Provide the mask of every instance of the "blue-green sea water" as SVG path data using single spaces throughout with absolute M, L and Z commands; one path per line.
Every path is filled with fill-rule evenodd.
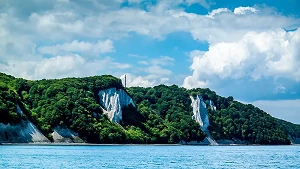
M 117 145 L 105 146 L 31 146 L 0 146 L 0 168 L 76 168 L 126 168 L 130 169 L 141 168 L 139 169 L 148 168 L 206 168 L 264 168 L 280 168 L 284 169 L 291 168 L 295 169 L 300 168 L 300 146 L 150 146 L 121 146 Z

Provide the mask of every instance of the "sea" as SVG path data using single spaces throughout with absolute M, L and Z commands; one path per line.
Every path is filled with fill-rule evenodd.
M 183 169 L 181 168 L 204 169 L 216 168 L 225 169 L 234 169 L 232 168 L 245 169 L 249 168 L 260 169 L 265 168 L 300 169 L 300 146 L 194 146 L 150 145 L 87 145 L 67 146 L 63 145 L 0 145 L 0 168 L 6 169 L 13 168 L 19 169 L 24 168 L 32 169 L 37 168 L 47 168 L 51 169 L 60 168 L 85 168 L 89 169 L 110 168 L 135 169 L 141 169 L 148 168 L 153 169 L 166 168 Z

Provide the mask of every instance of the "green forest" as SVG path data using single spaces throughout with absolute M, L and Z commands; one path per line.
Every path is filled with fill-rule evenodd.
M 180 141 L 201 141 L 205 138 L 205 134 L 201 130 L 199 125 L 196 121 L 192 119 L 192 111 L 190 95 L 201 95 L 205 101 L 212 100 L 215 104 L 217 109 L 215 112 L 208 107 L 209 118 L 211 125 L 209 129 L 213 137 L 217 140 L 227 139 L 228 140 L 237 139 L 250 144 L 291 144 L 289 137 L 300 137 L 300 129 L 299 125 L 277 119 L 256 107 L 250 104 L 244 104 L 234 100 L 232 96 L 226 98 L 219 96 L 212 90 L 199 88 L 190 90 L 174 85 L 170 86 L 162 85 L 147 88 L 141 87 L 136 87 L 124 88 L 120 79 L 107 75 L 79 78 L 69 78 L 48 80 L 44 79 L 35 81 L 27 80 L 0 73 L 0 123 L 7 124 L 17 124 L 27 119 L 34 123 L 48 139 L 53 140 L 51 133 L 56 126 L 59 126 L 71 129 L 78 133 L 87 143 L 113 143 L 158 144 L 168 144 L 177 143 Z M 110 121 L 108 117 L 103 113 L 98 94 L 99 89 L 100 90 L 110 88 L 124 89 L 131 96 L 137 107 L 130 105 L 123 108 L 123 120 L 118 124 Z M 19 114 L 17 110 L 17 104 L 23 112 L 23 115 Z

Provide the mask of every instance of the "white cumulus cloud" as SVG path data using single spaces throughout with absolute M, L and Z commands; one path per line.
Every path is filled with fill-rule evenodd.
M 61 0 L 51 1 L 43 1 L 29 0 L 25 1 L 6 1 L 1 5 L 0 16 L 0 70 L 21 77 L 41 78 L 57 77 L 79 75 L 78 71 L 83 71 L 80 75 L 84 75 L 108 73 L 120 75 L 124 73 L 123 70 L 132 66 L 129 73 L 146 78 L 150 82 L 158 83 L 163 82 L 171 83 L 176 81 L 177 85 L 185 77 L 185 86 L 207 86 L 214 83 L 213 79 L 222 80 L 248 78 L 254 81 L 267 77 L 271 79 L 283 77 L 299 81 L 300 72 L 298 67 L 299 37 L 298 31 L 288 33 L 283 30 L 294 30 L 300 27 L 300 19 L 296 16 L 279 14 L 272 8 L 256 5 L 249 7 L 238 7 L 234 9 L 226 8 L 217 8 L 206 14 L 200 14 L 188 12 L 183 8 L 197 3 L 208 9 L 213 5 L 212 1 L 198 0 L 162 0 L 155 3 L 148 3 L 142 0 L 80 1 Z M 150 57 L 152 51 L 143 54 L 149 57 L 132 55 L 131 59 L 121 58 L 129 62 L 135 57 L 137 63 L 134 67 L 130 63 L 121 63 L 117 61 L 120 57 L 118 51 L 123 51 L 122 46 L 114 46 L 133 37 L 144 36 L 150 39 L 162 41 L 171 34 L 175 36 L 177 32 L 183 32 L 190 35 L 196 41 L 208 43 L 210 47 L 208 51 L 197 51 L 191 52 L 190 56 L 193 62 L 191 66 L 192 74 L 188 78 L 185 71 L 180 75 L 175 76 L 172 70 L 178 73 L 175 60 L 170 56 L 164 56 L 156 58 Z M 55 66 L 55 60 L 64 61 L 69 61 L 73 66 L 62 65 L 56 73 L 49 69 L 43 69 L 39 64 L 45 66 L 50 65 Z M 100 54 L 114 52 L 115 58 L 105 58 Z M 120 7 L 123 2 L 134 3 L 128 7 Z M 131 54 L 137 52 L 135 46 L 129 48 Z M 38 74 L 35 70 L 40 70 L 45 73 Z M 129 57 L 121 53 L 122 57 Z M 185 66 L 179 69 L 187 69 Z M 142 8 L 146 4 L 146 9 Z
M 234 9 L 234 14 L 240 14 L 238 15 L 244 14 L 248 11 L 251 12 L 256 13 L 258 10 L 252 7 L 248 7 L 250 6 L 246 7 L 239 7 Z
M 17 77 L 22 77 L 28 79 L 41 79 L 45 78 L 48 79 L 68 77 L 77 77 L 90 76 L 98 74 L 115 74 L 112 72 L 116 72 L 116 70 L 124 70 L 132 66 L 128 64 L 122 64 L 114 61 L 108 57 L 100 59 L 94 60 L 89 60 L 79 55 L 74 55 L 69 55 L 57 56 L 49 58 L 44 58 L 34 61 L 10 61 L 6 63 L 0 63 L 0 71 L 6 73 L 11 74 Z
M 209 18 L 214 18 L 214 16 L 223 12 L 231 12 L 229 9 L 225 8 L 219 8 L 214 10 L 213 10 L 207 15 L 205 15 Z
M 139 86 L 145 87 L 149 87 L 154 85 L 156 84 L 156 80 L 152 79 L 147 79 L 147 77 L 138 76 L 128 73 L 124 74 L 120 77 L 120 78 L 125 86 L 125 74 L 126 76 L 126 87 Z
M 295 79 L 295 80 L 300 81 L 300 56 L 299 52 L 300 40 L 300 28 L 293 33 L 286 32 L 285 30 L 279 29 L 274 31 L 260 32 L 250 32 L 245 35 L 239 41 L 227 43 L 217 43 L 210 46 L 208 51 L 203 54 L 199 52 L 197 56 L 195 51 L 190 54 L 194 55 L 190 69 L 194 72 L 191 76 L 186 77 L 184 84 L 185 87 L 206 87 L 214 78 L 223 79 L 237 79 L 247 77 L 255 81 L 263 78 L 267 78 L 271 77 L 272 79 L 281 78 Z

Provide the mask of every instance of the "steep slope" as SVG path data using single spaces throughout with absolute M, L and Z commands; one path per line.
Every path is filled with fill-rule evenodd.
M 134 106 L 134 103 L 132 99 L 123 89 L 109 88 L 110 89 L 100 90 L 98 93 L 98 94 L 100 98 L 100 103 L 104 108 L 103 110 L 105 114 L 107 114 L 111 121 L 118 123 L 122 120 L 122 108 L 131 104 Z
M 23 113 L 22 108 L 24 109 L 21 99 L 15 89 L 19 86 L 15 84 L 22 79 L 17 79 L 11 76 L 0 73 L 0 142 L 22 143 L 37 142 L 49 142 L 49 141 L 34 124 L 27 119 L 25 114 Z
M 202 97 L 197 95 L 198 96 L 192 97 L 194 96 L 190 96 L 192 102 L 191 105 L 193 108 L 193 119 L 197 121 L 200 125 L 203 131 L 207 130 L 208 126 L 210 125 L 209 120 L 208 114 L 207 112 L 206 105 L 203 100 Z
M 278 119 L 279 123 L 283 126 L 290 139 L 293 145 L 294 144 L 300 144 L 300 125 L 298 124 L 294 124 L 290 122 L 288 122 L 284 120 Z
M 0 142 L 4 143 L 8 142 L 9 143 L 45 143 L 50 142 L 39 130 L 36 126 L 29 121 L 23 121 L 16 125 L 7 124 L 5 125 L 2 123 L 0 123 Z
M 79 134 L 73 131 L 68 128 L 63 128 L 59 126 L 55 127 L 53 132 L 52 135 L 53 141 L 56 143 L 81 143 L 85 142 L 79 137 Z
M 201 96 L 197 95 L 198 96 L 190 96 L 192 102 L 191 106 L 193 107 L 193 119 L 199 123 L 202 130 L 206 135 L 207 140 L 208 140 L 211 145 L 218 145 L 218 144 L 211 135 L 209 130 L 208 129 L 209 125 L 210 127 L 209 118 L 208 112 L 206 108 L 206 105 L 203 100 Z M 209 105 L 211 109 L 211 110 L 215 111 L 215 107 L 212 101 L 210 99 L 209 101 Z

